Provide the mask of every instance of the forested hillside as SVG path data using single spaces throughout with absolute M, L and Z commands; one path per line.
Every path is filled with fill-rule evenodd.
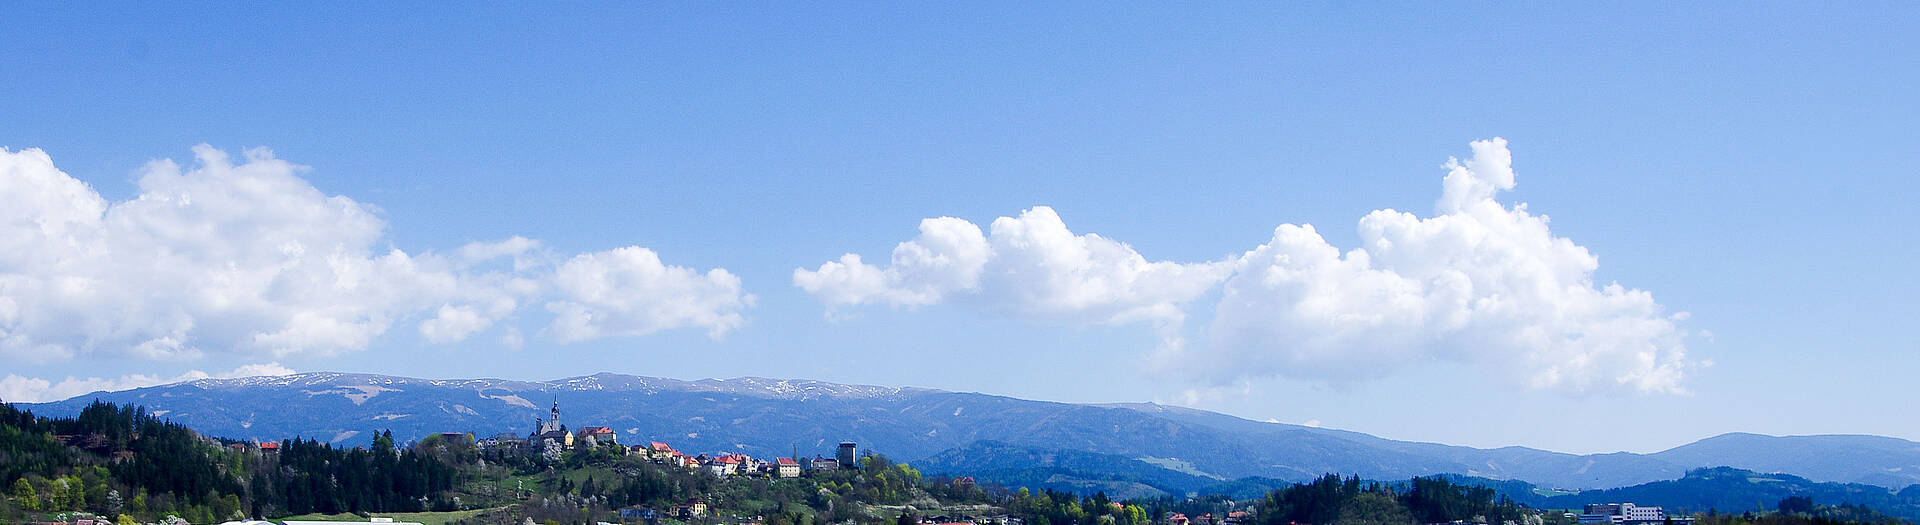
M 297 439 L 277 444 L 279 451 L 270 455 L 249 444 L 204 437 L 183 426 L 156 418 L 142 409 L 94 402 L 74 418 L 44 419 L 4 404 L 0 409 L 0 474 L 9 488 L 6 512 L 85 511 L 107 516 L 128 515 L 140 520 L 175 514 L 197 524 L 247 516 L 378 510 L 403 511 L 447 506 L 446 496 L 454 483 L 455 467 L 431 455 L 396 451 L 390 434 L 376 436 L 371 448 L 340 449 L 327 444 Z

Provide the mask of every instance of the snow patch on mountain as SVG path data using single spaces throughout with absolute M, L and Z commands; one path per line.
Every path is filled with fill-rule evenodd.
M 477 394 L 481 399 L 497 400 L 509 405 L 533 409 L 539 408 L 534 403 L 516 394 L 490 395 L 486 392 L 489 388 L 483 387 L 477 390 Z
M 360 405 L 383 392 L 399 392 L 403 390 L 371 385 L 337 385 L 338 388 L 319 390 L 301 390 L 310 397 L 322 395 L 337 394 L 341 395 L 356 405 Z

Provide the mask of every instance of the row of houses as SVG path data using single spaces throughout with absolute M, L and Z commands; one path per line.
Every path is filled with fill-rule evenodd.
M 835 471 L 854 463 L 857 457 L 856 445 L 850 441 L 841 443 L 835 458 L 816 457 L 812 458 L 783 457 L 768 461 L 738 453 L 688 455 L 663 442 L 651 442 L 621 448 L 626 455 L 642 457 L 655 463 L 697 470 L 704 470 L 718 476 L 757 475 L 779 478 L 796 478 L 810 472 Z M 556 401 L 547 419 L 536 418 L 534 431 L 524 437 L 509 432 L 474 441 L 476 445 L 484 450 L 532 451 L 556 461 L 568 450 L 578 447 L 607 447 L 619 445 L 617 431 L 605 426 L 588 426 L 572 432 L 561 424 L 559 407 Z
M 686 502 L 663 511 L 641 506 L 636 506 L 618 509 L 618 514 L 623 522 L 643 521 L 649 523 L 655 523 L 662 518 L 677 518 L 684 521 L 707 516 L 708 507 L 702 498 L 692 498 Z M 1025 525 L 1022 518 L 1001 514 L 969 518 L 959 518 L 948 516 L 920 516 L 913 522 L 917 525 Z M 737 525 L 761 525 L 757 517 L 752 521 L 740 521 Z
M 1217 516 L 1211 513 L 1205 513 L 1190 518 L 1182 513 L 1173 513 L 1169 515 L 1166 521 L 1169 525 L 1242 525 L 1251 522 L 1251 515 L 1244 511 L 1233 511 L 1224 516 Z
M 811 459 L 788 457 L 779 457 L 769 461 L 737 453 L 713 455 L 699 454 L 690 456 L 662 442 L 652 442 L 647 444 L 628 447 L 628 455 L 640 456 L 657 464 L 704 470 L 719 476 L 744 475 L 762 475 L 778 478 L 797 478 L 807 473 L 840 470 L 842 463 L 837 459 L 817 456 Z

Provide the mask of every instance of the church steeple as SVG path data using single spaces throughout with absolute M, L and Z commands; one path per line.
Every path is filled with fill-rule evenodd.
M 537 434 L 543 434 L 549 432 L 562 430 L 563 428 L 560 419 L 560 411 L 558 407 L 557 398 L 550 411 L 550 418 L 544 421 L 536 420 L 539 424 Z

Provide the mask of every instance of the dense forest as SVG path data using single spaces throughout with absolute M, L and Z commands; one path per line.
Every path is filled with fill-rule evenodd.
M 1257 502 L 1256 514 L 1259 525 L 1285 525 L 1293 523 L 1356 525 L 1423 523 L 1446 523 L 1460 521 L 1538 525 L 1542 523 L 1539 513 L 1497 496 L 1491 488 L 1455 484 L 1447 480 L 1436 478 L 1416 478 L 1403 485 L 1364 482 L 1356 477 L 1342 478 L 1336 475 L 1326 475 L 1314 481 L 1275 490 Z
M 1459 522 L 1498 525 L 1566 525 L 1560 513 L 1542 513 L 1499 496 L 1494 489 L 1433 477 L 1386 483 L 1329 475 L 1307 483 L 1283 485 L 1246 500 L 1219 494 L 1117 501 L 1103 494 L 973 484 L 971 478 L 932 477 L 880 455 L 868 455 L 841 471 L 810 472 L 807 477 L 725 476 L 657 463 L 613 444 L 577 446 L 555 457 L 512 448 L 483 449 L 467 436 L 433 435 L 402 447 L 390 432 L 374 432 L 368 446 L 347 448 L 296 438 L 266 446 L 207 437 L 136 408 L 95 402 L 72 418 L 44 418 L 0 403 L 0 512 L 3 522 L 67 521 L 95 515 L 124 525 L 184 521 L 197 524 L 314 514 L 458 511 L 465 524 L 589 524 L 598 522 L 709 523 L 784 525 L 919 523 L 923 519 L 947 521 L 1000 515 L 1022 525 L 1164 525 L 1183 515 L 1196 525 L 1405 525 Z M 1702 516 L 1700 525 L 1818 525 L 1897 522 L 1861 506 L 1827 507 L 1789 498 L 1774 512 Z
M 280 443 L 278 454 L 266 454 L 244 444 L 204 437 L 182 426 L 156 418 L 141 409 L 94 402 L 73 419 L 43 419 L 8 405 L 0 405 L 0 476 L 9 488 L 1 511 L 10 518 L 25 512 L 83 511 L 106 516 L 127 515 L 137 520 L 173 515 L 198 524 L 237 518 L 323 512 L 405 511 L 452 506 L 444 497 L 454 485 L 457 467 L 429 454 L 397 452 L 390 434 L 377 434 L 371 448 L 337 449 L 328 444 L 296 439 Z

